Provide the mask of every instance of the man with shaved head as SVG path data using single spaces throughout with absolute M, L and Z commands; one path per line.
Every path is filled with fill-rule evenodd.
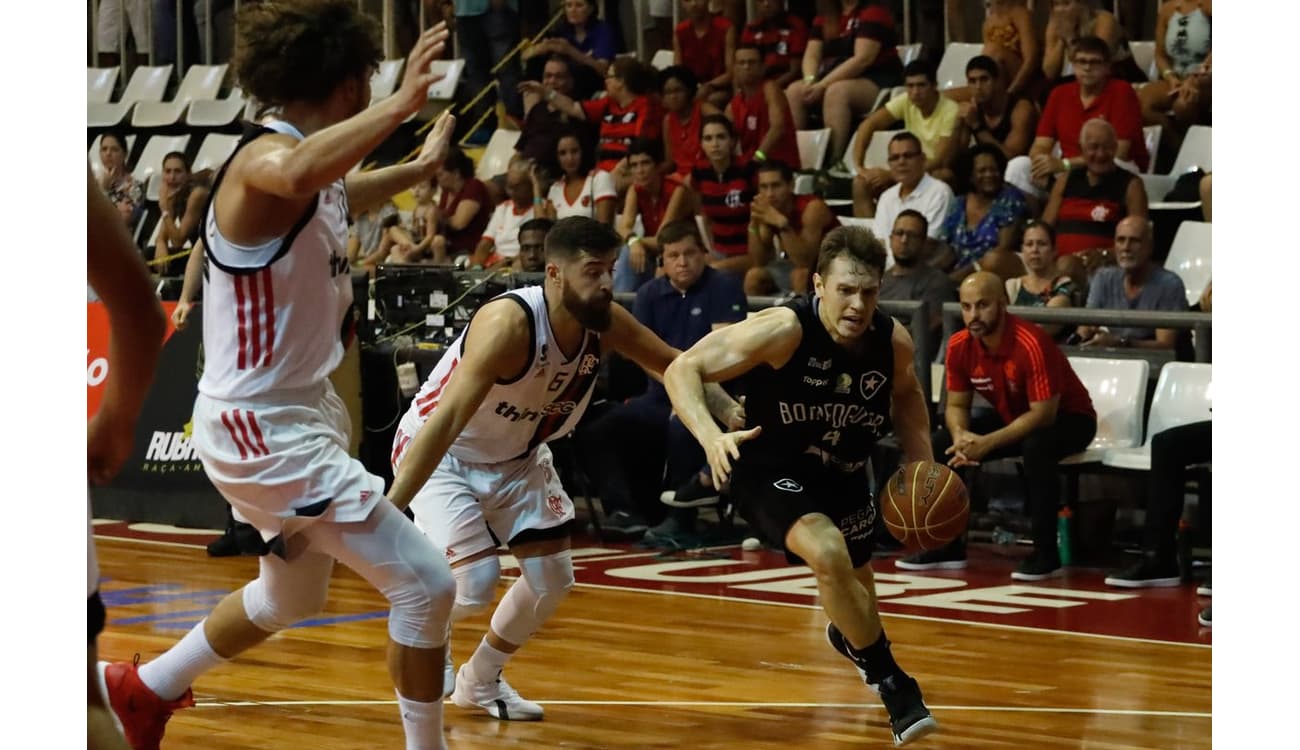
M 948 342 L 946 361 L 947 401 L 944 415 L 946 424 L 931 436 L 936 458 L 954 468 L 977 465 L 984 460 L 1022 456 L 1035 551 L 1012 574 L 1013 580 L 1036 581 L 1060 575 L 1062 566 L 1056 545 L 1056 518 L 1059 501 L 1058 460 L 1086 448 L 1096 433 L 1096 416 L 1090 397 L 1062 352 L 1042 329 L 1007 312 L 1008 303 L 1002 278 L 988 272 L 976 272 L 960 283 L 959 296 L 965 329 L 954 334 Z M 907 570 L 952 569 L 965 567 L 966 553 L 964 535 L 944 548 L 898 560 L 895 566 Z M 971 417 L 972 392 L 977 392 L 995 407 L 993 412 Z
M 1100 269 L 1090 283 L 1087 307 L 1100 309 L 1186 311 L 1188 306 L 1184 284 L 1178 275 L 1154 263 L 1152 259 L 1152 235 L 1150 222 L 1144 217 L 1126 217 L 1117 223 L 1114 235 L 1114 255 L 1118 265 Z M 1085 347 L 1131 347 L 1153 349 L 1176 349 L 1179 343 L 1178 329 L 1159 329 L 1128 327 L 1113 327 L 1108 330 L 1094 326 L 1080 326 L 1078 332 Z

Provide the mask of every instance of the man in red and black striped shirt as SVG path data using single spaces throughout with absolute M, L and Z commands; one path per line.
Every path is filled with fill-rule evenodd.
M 966 328 L 950 337 L 946 359 L 947 403 L 945 411 L 946 429 L 938 429 L 932 438 L 936 459 L 956 468 L 980 464 L 982 460 L 1023 456 L 1028 504 L 1031 510 L 1034 551 L 1012 574 L 1014 580 L 1035 581 L 1060 575 L 1062 567 L 1056 544 L 1056 520 L 1059 497 L 1058 461 L 1087 447 L 1096 433 L 1096 414 L 1089 395 L 1062 352 L 1042 329 L 1009 313 L 1002 278 L 988 272 L 976 272 L 961 282 L 959 297 Z M 947 547 L 896 561 L 896 566 L 907 571 L 965 567 L 966 553 L 964 536 Z M 971 418 L 972 392 L 977 392 L 994 406 L 995 413 Z

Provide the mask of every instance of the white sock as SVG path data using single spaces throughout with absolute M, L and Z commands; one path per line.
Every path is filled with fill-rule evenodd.
M 228 661 L 213 651 L 204 633 L 206 619 L 200 622 L 169 650 L 157 658 L 139 667 L 139 676 L 146 686 L 161 698 L 168 701 L 178 699 L 200 675 Z
M 512 657 L 514 653 L 506 653 L 498 650 L 489 644 L 486 635 L 470 659 L 466 662 L 465 667 L 468 671 L 468 675 L 476 681 L 481 683 L 495 681 L 503 669 L 507 661 Z
M 427 703 L 410 700 L 397 693 L 398 702 L 406 739 L 406 750 L 446 750 L 443 735 L 443 705 L 441 701 Z

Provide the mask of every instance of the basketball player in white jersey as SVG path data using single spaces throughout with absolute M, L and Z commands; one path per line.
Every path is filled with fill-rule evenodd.
M 322 609 L 335 559 L 356 571 L 390 600 L 387 666 L 394 682 L 408 750 L 444 750 L 441 701 L 444 652 L 455 585 L 443 555 L 383 495 L 383 482 L 348 455 L 349 416 L 326 377 L 340 362 L 350 327 L 351 281 L 346 255 L 347 212 L 359 213 L 419 181 L 431 178 L 447 150 L 454 122 L 447 114 L 437 121 L 418 158 L 407 164 L 350 176 L 348 171 L 421 107 L 436 76 L 429 72 L 448 34 L 441 25 L 423 33 L 412 51 L 399 92 L 371 107 L 369 81 L 381 55 L 378 23 L 359 12 L 355 0 L 279 0 L 240 7 L 233 65 L 242 88 L 259 101 L 279 107 L 281 119 L 249 131 L 218 174 L 204 222 L 205 270 L 203 330 L 206 364 L 194 410 L 193 444 L 208 476 L 238 517 L 259 529 L 269 552 L 260 558 L 258 578 L 227 597 L 174 647 L 147 664 L 107 664 L 103 672 L 112 705 L 134 750 L 157 749 L 171 711 L 194 704 L 189 684 L 198 676 Z
M 491 605 L 500 573 L 496 540 L 503 541 L 518 560 L 522 575 L 507 591 L 492 617 L 489 632 L 454 678 L 453 702 L 464 708 L 480 709 L 502 720 L 541 720 L 543 708 L 522 698 L 500 675 L 505 664 L 555 610 L 574 583 L 569 534 L 574 508 L 558 479 L 547 443 L 571 432 L 588 405 L 602 354 L 612 350 L 630 358 L 657 379 L 678 353 L 612 300 L 612 269 L 622 242 L 610 227 L 587 217 L 568 217 L 557 222 L 545 238 L 546 276 L 543 285 L 506 293 L 483 305 L 428 379 L 398 426 L 393 453 L 395 480 L 388 497 L 400 508 L 410 503 L 418 525 L 445 553 L 458 583 L 452 622 L 485 610 Z M 732 426 L 744 422 L 740 406 L 715 384 L 707 393 L 713 413 Z
M 96 484 L 105 483 L 117 473 L 130 454 L 137 417 L 151 383 L 165 331 L 165 318 L 151 287 L 148 273 L 117 211 L 88 172 L 87 210 L 88 214 L 87 273 L 90 284 L 109 313 L 110 345 L 108 376 L 99 409 L 88 425 L 87 479 Z M 117 729 L 97 684 L 97 634 L 103 630 L 106 614 L 98 592 L 99 576 L 88 504 L 87 538 L 88 582 L 88 749 L 93 750 L 124 750 L 127 746 Z

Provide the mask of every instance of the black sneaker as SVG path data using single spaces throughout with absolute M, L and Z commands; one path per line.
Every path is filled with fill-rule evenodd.
M 1211 620 L 1211 607 L 1207 607 L 1198 613 L 1197 622 L 1203 627 L 1210 628 L 1212 627 Z
M 899 569 L 919 571 L 930 570 L 951 570 L 964 569 L 967 564 L 966 546 L 963 538 L 937 549 L 911 555 L 895 561 L 895 567 Z
M 1039 581 L 1061 576 L 1064 571 L 1061 565 L 1059 558 L 1055 553 L 1042 555 L 1035 553 L 1020 563 L 1016 570 L 1011 575 L 1012 580 L 1025 581 Z
M 720 496 L 716 488 L 709 486 L 705 486 L 698 473 L 696 473 L 675 491 L 661 494 L 661 502 L 669 506 L 683 508 L 710 506 L 718 504 Z
M 619 510 L 611 514 L 602 526 L 602 532 L 614 536 L 619 536 L 633 538 L 640 538 L 649 529 L 649 525 L 638 515 Z
M 838 652 L 852 662 L 859 673 L 864 683 L 868 685 L 873 691 L 878 690 L 877 686 L 869 684 L 866 671 L 857 658 L 852 654 L 850 645 L 843 635 L 833 623 L 828 623 L 826 631 L 826 637 L 829 644 Z
M 1212 596 L 1211 578 L 1207 576 L 1206 581 L 1197 587 L 1196 592 L 1199 596 L 1208 597 Z
M 645 531 L 641 539 L 641 544 L 650 547 L 666 547 L 670 549 L 682 548 L 683 538 L 695 535 L 695 524 L 694 511 L 673 511 L 663 522 Z
M 899 673 L 885 678 L 878 687 L 879 694 L 888 712 L 895 746 L 901 746 L 936 732 L 940 727 L 924 703 L 922 693 L 916 680 L 909 676 Z
M 1128 588 L 1164 587 L 1174 587 L 1181 584 L 1181 576 L 1177 563 L 1173 561 L 1165 562 L 1144 554 L 1141 559 L 1130 566 L 1110 573 L 1104 580 L 1106 585 Z

